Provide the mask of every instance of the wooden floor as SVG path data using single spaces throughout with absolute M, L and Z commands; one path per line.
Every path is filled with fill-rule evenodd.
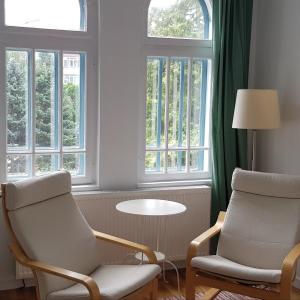
M 161 279 L 159 283 L 159 298 L 165 298 L 179 295 L 177 290 L 177 286 L 176 273 L 172 271 L 168 271 L 166 275 L 168 283 L 165 282 Z M 35 288 L 19 288 L 21 289 L 6 291 L 0 291 L 0 300 L 36 300 L 35 293 Z M 180 270 L 180 277 L 181 295 L 185 294 L 184 293 L 184 270 Z M 293 300 L 300 300 L 300 290 L 295 290 L 293 294 Z M 197 292 L 205 292 L 208 288 L 198 286 Z

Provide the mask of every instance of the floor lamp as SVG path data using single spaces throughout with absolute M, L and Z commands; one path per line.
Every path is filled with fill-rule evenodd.
M 241 129 L 252 129 L 252 170 L 255 170 L 256 162 L 256 134 L 257 130 L 264 129 L 274 129 L 280 127 L 280 111 L 279 107 L 278 94 L 276 90 L 252 89 L 245 89 L 241 90 L 238 90 L 237 94 L 235 107 L 232 128 Z

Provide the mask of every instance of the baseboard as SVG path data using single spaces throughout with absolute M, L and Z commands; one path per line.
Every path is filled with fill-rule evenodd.
M 296 276 L 295 280 L 294 281 L 293 286 L 297 288 L 298 289 L 300 289 L 300 276 Z
M 14 278 L 10 278 L 12 279 L 1 279 L 0 282 L 0 290 L 5 290 L 16 289 L 24 286 L 22 280 L 17 280 Z
M 24 279 L 25 286 L 27 287 L 31 287 L 35 286 L 35 282 L 33 278 L 31 279 Z
M 26 287 L 31 287 L 35 285 L 34 280 L 32 279 L 18 280 L 13 277 L 9 279 L 0 279 L 0 291 L 6 290 L 15 289 L 21 288 L 25 286 Z

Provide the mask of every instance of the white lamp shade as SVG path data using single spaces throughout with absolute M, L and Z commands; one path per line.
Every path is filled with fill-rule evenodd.
M 244 90 L 238 90 L 237 94 L 234 114 L 232 127 L 242 129 L 272 129 L 280 127 L 280 111 L 279 107 L 278 94 L 276 90 L 242 89 Z

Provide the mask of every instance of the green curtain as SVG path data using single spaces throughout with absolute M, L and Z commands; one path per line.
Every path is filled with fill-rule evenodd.
M 253 0 L 213 0 L 213 41 L 214 61 L 213 84 L 212 115 L 212 136 L 213 160 L 211 218 L 211 223 L 214 224 L 220 210 L 226 210 L 228 205 L 231 193 L 231 181 L 232 173 L 235 167 L 247 168 L 247 134 L 245 130 L 238 130 L 232 129 L 232 122 L 235 104 L 236 93 L 238 89 L 247 88 L 251 31 L 252 9 L 253 4 Z M 216 249 L 216 242 L 212 242 L 211 252 Z

